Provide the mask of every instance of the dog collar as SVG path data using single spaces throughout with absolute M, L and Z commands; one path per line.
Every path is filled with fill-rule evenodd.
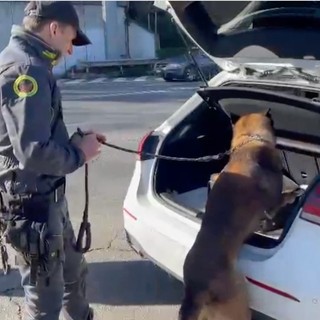
M 272 143 L 269 140 L 265 139 L 259 135 L 242 135 L 244 136 L 248 136 L 248 139 L 244 140 L 243 142 L 231 149 L 230 153 L 232 153 L 234 152 L 245 145 L 251 142 L 256 141 L 264 142 L 270 144 Z

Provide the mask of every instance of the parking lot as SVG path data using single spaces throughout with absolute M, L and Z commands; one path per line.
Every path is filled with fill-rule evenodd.
M 148 261 L 142 259 L 128 247 L 124 238 L 122 215 L 122 203 L 133 171 L 135 156 L 105 147 L 100 158 L 89 166 L 90 200 L 89 212 L 93 235 L 92 250 L 85 255 L 89 263 L 88 298 L 95 310 L 97 319 L 128 320 L 162 319 L 175 320 L 182 293 L 181 284 Z M 106 134 L 109 142 L 130 148 L 137 149 L 140 137 L 157 126 L 181 105 L 198 87 L 200 83 L 169 83 L 154 80 L 136 81 L 124 81 L 62 82 L 61 86 L 64 106 L 64 116 L 71 134 L 78 126 L 85 130 L 91 128 Z M 3 320 L 22 319 L 21 309 L 23 296 L 18 271 L 14 270 L 9 276 L 0 275 L 0 313 Z M 70 212 L 77 233 L 84 205 L 84 170 L 80 170 L 69 177 L 67 189 Z

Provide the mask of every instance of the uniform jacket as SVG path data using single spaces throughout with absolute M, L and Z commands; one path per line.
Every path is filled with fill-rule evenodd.
M 0 54 L 0 101 L 1 105 L 0 120 L 0 188 L 8 192 L 16 194 L 27 193 L 40 193 L 50 191 L 56 182 L 66 175 L 73 172 L 84 164 L 84 154 L 80 149 L 71 143 L 62 115 L 61 96 L 55 79 L 52 73 L 52 69 L 60 55 L 56 52 L 37 36 L 25 30 L 21 26 L 13 25 L 10 40 L 7 46 Z M 55 123 L 55 130 L 52 129 Z

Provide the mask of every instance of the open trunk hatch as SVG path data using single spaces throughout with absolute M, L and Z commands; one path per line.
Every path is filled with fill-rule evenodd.
M 272 65 L 291 65 L 312 71 L 315 67 L 315 61 L 320 59 L 320 2 L 316 1 L 166 1 L 154 1 L 155 6 L 168 11 L 178 25 L 195 44 L 199 47 L 224 70 L 229 70 L 245 63 L 268 63 Z
M 277 138 L 277 144 L 280 149 L 285 152 L 286 163 L 284 167 L 289 173 L 292 179 L 299 185 L 308 185 L 318 172 L 320 163 L 320 103 L 309 99 L 291 96 L 284 94 L 274 93 L 259 89 L 245 88 L 222 87 L 218 88 L 208 88 L 200 89 L 198 93 L 209 105 L 223 109 L 233 123 L 242 115 L 254 112 L 263 112 L 269 109 L 273 119 L 275 131 Z M 298 154 L 293 157 L 292 154 Z
M 316 100 L 312 100 L 298 97 L 294 97 L 284 94 L 268 92 L 260 89 L 244 88 L 220 87 L 218 88 L 206 88 L 198 90 L 198 93 L 209 105 L 220 108 L 229 116 L 233 124 L 240 116 L 253 112 L 262 112 L 270 109 L 274 125 L 278 145 L 292 151 L 320 156 L 320 103 Z M 300 171 L 293 174 L 297 183 L 310 182 L 310 174 L 309 178 L 301 172 L 308 172 L 308 167 Z M 311 175 L 312 180 L 315 175 Z
M 264 112 L 270 108 L 277 139 L 277 146 L 282 157 L 284 177 L 302 189 L 306 189 L 320 173 L 320 103 L 312 99 L 318 96 L 319 92 L 300 89 L 293 88 L 291 94 L 278 93 L 282 87 L 270 86 L 269 90 L 252 88 L 230 83 L 223 87 L 198 89 L 198 93 L 204 101 L 174 128 L 166 138 L 163 143 L 159 153 L 171 156 L 195 158 L 212 154 L 216 154 L 229 150 L 232 136 L 232 124 L 242 115 L 254 112 Z M 221 172 L 228 161 L 228 155 L 219 161 L 205 162 L 180 162 L 161 160 L 157 161 L 156 170 L 155 189 L 158 195 L 181 212 L 200 219 L 205 209 L 208 189 L 208 182 L 212 174 Z M 260 236 L 255 235 L 249 242 L 253 241 L 254 245 L 265 247 L 272 247 L 282 240 L 298 211 L 299 207 L 297 197 L 297 202 L 284 208 L 285 214 L 279 215 L 281 220 L 277 226 L 277 234 L 276 238 L 261 241 Z

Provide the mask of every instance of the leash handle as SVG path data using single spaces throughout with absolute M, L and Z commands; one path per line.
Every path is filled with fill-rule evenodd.
M 92 236 L 91 229 L 91 225 L 88 220 L 89 195 L 88 178 L 88 165 L 86 162 L 85 167 L 85 207 L 84 209 L 82 223 L 81 223 L 78 235 L 76 246 L 77 251 L 83 253 L 87 252 L 90 248 L 91 246 Z M 83 245 L 83 241 L 84 235 L 86 238 L 84 248 Z
M 87 221 L 83 221 L 80 226 L 80 228 L 78 234 L 76 245 L 76 249 L 78 252 L 85 253 L 90 249 L 91 245 L 92 236 L 91 231 L 91 224 Z M 85 240 L 85 244 L 83 247 L 83 240 L 84 236 L 86 236 Z
M 91 225 L 88 220 L 89 195 L 88 178 L 88 165 L 86 162 L 85 167 L 85 207 L 83 213 L 82 222 L 80 226 L 76 243 L 75 248 L 78 252 L 84 253 L 88 251 L 89 250 L 91 246 L 92 236 L 91 229 Z M 85 245 L 83 247 L 83 238 L 86 237 L 85 241 Z

